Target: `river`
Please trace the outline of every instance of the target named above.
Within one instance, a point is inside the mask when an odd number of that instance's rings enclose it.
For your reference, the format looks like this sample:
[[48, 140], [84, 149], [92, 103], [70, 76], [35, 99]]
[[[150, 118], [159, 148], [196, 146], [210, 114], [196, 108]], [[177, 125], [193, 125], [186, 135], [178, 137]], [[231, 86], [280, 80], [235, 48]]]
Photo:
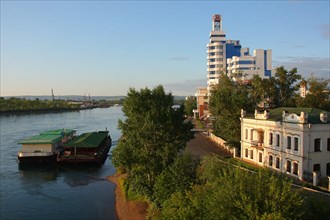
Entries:
[[31, 219], [35, 220], [58, 219], [105, 219], [116, 219], [115, 208], [114, 184], [104, 179], [107, 176], [112, 175], [115, 171], [110, 158], [106, 160], [105, 164], [100, 167], [91, 167], [86, 165], [70, 166], [62, 166], [56, 165], [22, 168], [18, 166], [17, 153], [21, 147], [18, 142], [30, 136], [36, 135], [43, 131], [48, 130], [66, 128], [77, 130], [78, 135], [85, 132], [109, 129], [113, 141], [120, 137], [120, 132], [117, 128], [118, 120], [124, 118], [123, 114], [120, 107], [113, 107], [109, 108], [100, 108], [73, 112], [53, 113], [20, 115], [0, 116], [0, 214], [0, 219]]

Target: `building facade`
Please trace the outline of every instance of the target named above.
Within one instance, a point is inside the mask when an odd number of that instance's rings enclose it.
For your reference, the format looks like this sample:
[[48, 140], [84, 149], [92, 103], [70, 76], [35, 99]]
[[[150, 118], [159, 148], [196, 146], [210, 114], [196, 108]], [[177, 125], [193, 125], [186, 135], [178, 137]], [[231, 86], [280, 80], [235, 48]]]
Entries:
[[[231, 40], [226, 38], [226, 34], [223, 30], [222, 23], [222, 16], [216, 13], [212, 18], [212, 28], [209, 37], [209, 42], [207, 45], [207, 87], [202, 89], [198, 87], [196, 92], [197, 102], [197, 108], [194, 112], [194, 114], [198, 114], [200, 117], [209, 115], [209, 111], [204, 111], [207, 107], [212, 90], [218, 85], [221, 74], [226, 74], [234, 80], [241, 80], [239, 79], [247, 80], [252, 78], [256, 74], [260, 76], [261, 78], [270, 77], [272, 73], [272, 54], [271, 50], [267, 50], [259, 49], [255, 50], [253, 57], [249, 53], [249, 48], [242, 48], [239, 40]], [[207, 90], [207, 94], [204, 93], [205, 89]]]
[[256, 110], [254, 116], [248, 116], [242, 109], [241, 116], [241, 159], [248, 161], [260, 166], [268, 167], [275, 170], [298, 178], [302, 180], [311, 180], [313, 177], [313, 172], [317, 172], [320, 178], [330, 176], [330, 123], [329, 116], [330, 112], [323, 111], [318, 109], [310, 108], [279, 108], [274, 110], [259, 112]]
[[235, 56], [227, 59], [227, 72], [228, 76], [232, 78], [234, 81], [241, 80], [248, 80], [252, 79], [254, 75], [258, 75], [262, 78], [268, 78], [272, 76], [272, 51], [270, 50], [256, 49], [258, 50], [254, 50], [254, 55], [243, 55], [239, 57]]

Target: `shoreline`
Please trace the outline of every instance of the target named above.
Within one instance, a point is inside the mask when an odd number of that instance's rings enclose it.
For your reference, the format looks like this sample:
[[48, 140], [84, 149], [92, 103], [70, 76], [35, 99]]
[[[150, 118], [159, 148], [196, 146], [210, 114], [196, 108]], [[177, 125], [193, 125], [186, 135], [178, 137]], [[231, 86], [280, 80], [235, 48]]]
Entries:
[[107, 177], [107, 180], [115, 184], [115, 204], [116, 216], [118, 220], [143, 220], [145, 219], [147, 214], [148, 204], [145, 202], [133, 201], [127, 200], [122, 188], [119, 184], [119, 180], [126, 177], [126, 175], [125, 174], [121, 174], [115, 173], [116, 174]]

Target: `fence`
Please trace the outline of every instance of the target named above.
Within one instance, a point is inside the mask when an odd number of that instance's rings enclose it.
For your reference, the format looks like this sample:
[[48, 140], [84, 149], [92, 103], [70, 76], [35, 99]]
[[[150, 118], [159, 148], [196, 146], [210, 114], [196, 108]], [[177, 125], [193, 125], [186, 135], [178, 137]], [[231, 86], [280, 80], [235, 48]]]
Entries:
[[217, 136], [212, 133], [208, 133], [208, 136], [212, 142], [216, 143], [218, 146], [228, 151], [232, 154], [233, 154], [235, 158], [236, 154], [235, 156], [235, 150], [234, 148], [230, 148], [230, 147], [226, 145], [226, 141]]

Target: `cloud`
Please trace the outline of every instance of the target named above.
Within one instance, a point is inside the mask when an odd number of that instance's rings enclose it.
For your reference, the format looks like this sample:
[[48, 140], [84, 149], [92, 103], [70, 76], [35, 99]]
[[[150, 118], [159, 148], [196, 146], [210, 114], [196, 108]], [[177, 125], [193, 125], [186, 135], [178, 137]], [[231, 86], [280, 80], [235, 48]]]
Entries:
[[318, 28], [321, 34], [321, 36], [327, 40], [330, 40], [330, 23], [328, 24], [326, 24], [318, 26]]
[[182, 82], [171, 83], [165, 84], [163, 85], [166, 91], [172, 92], [173, 95], [187, 96], [195, 94], [196, 88], [201, 87], [207, 87], [207, 80], [205, 77], [204, 79], [200, 79], [186, 80]]
[[294, 45], [291, 47], [296, 48], [304, 48], [306, 46], [302, 45]]
[[313, 75], [313, 76], [321, 78], [328, 79], [330, 78], [330, 60], [329, 58], [319, 57], [279, 57], [278, 56], [279, 60], [275, 60], [273, 63], [276, 67], [280, 66], [284, 66], [287, 70], [289, 70], [295, 67], [298, 69], [298, 73], [302, 75], [303, 77], [307, 78]]
[[173, 57], [169, 59], [172, 61], [187, 61], [191, 59], [188, 57]]

